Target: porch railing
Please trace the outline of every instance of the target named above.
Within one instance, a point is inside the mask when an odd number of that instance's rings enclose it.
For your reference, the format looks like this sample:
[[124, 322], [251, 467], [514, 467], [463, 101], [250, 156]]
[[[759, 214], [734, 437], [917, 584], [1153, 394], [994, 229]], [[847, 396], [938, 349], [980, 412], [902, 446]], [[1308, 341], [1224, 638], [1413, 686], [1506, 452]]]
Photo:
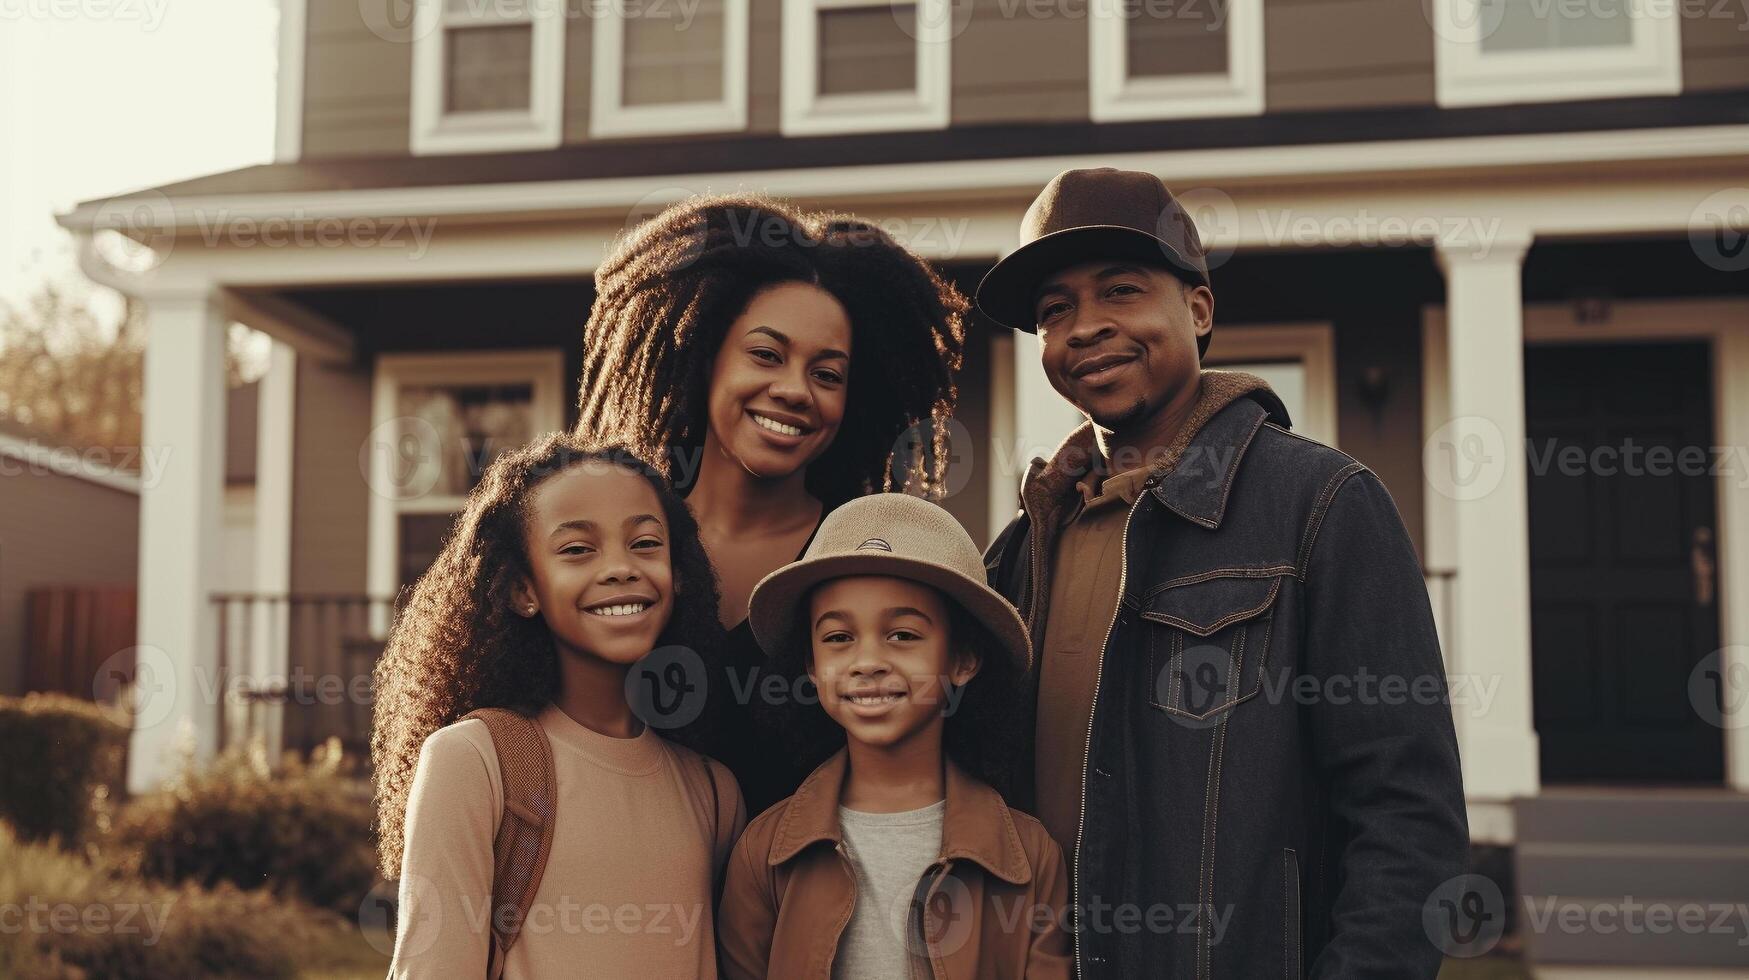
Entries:
[[367, 761], [374, 690], [373, 671], [397, 609], [391, 599], [349, 594], [310, 594], [219, 593], [212, 595], [218, 626], [218, 730], [221, 749], [261, 737], [271, 754], [284, 750], [305, 753], [334, 736], [349, 755]]
[[[336, 736], [347, 753], [368, 760], [371, 714], [374, 696], [373, 671], [397, 609], [392, 599], [359, 595], [282, 595], [254, 593], [220, 593], [212, 596], [218, 620], [218, 722], [221, 749], [260, 736], [272, 752], [283, 750], [304, 753]], [[1456, 641], [1454, 634], [1454, 570], [1424, 569], [1424, 578], [1446, 661], [1451, 664]]]

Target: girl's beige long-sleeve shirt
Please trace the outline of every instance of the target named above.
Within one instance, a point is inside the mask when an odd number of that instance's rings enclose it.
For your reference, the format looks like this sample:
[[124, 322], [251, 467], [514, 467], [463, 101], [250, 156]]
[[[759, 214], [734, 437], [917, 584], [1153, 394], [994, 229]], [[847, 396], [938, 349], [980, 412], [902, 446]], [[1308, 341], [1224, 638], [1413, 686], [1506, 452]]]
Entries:
[[[689, 750], [666, 741], [647, 728], [636, 738], [617, 739], [591, 731], [551, 704], [536, 717], [553, 745], [558, 797], [552, 851], [533, 904], [505, 964], [504, 980], [650, 977], [714, 980], [716, 973], [712, 896], [718, 861], [715, 850], [716, 802], [686, 777]], [[490, 898], [494, 840], [503, 808], [502, 785], [494, 746], [483, 721], [467, 719], [434, 732], [422, 747], [407, 810], [397, 938], [391, 978], [484, 978], [491, 942]], [[733, 777], [724, 766], [707, 759], [723, 792], [733, 793], [736, 837], [746, 818]]]

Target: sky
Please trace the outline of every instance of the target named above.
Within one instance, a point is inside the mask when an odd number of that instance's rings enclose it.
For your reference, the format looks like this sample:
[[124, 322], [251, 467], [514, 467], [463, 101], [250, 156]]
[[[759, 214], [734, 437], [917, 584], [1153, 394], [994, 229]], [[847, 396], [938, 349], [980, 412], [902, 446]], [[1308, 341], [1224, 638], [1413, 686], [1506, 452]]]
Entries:
[[272, 160], [275, 124], [277, 53], [277, 5], [275, 0], [0, 0], [0, 300], [16, 302], [48, 281], [82, 284], [69, 237], [52, 217], [81, 201]]

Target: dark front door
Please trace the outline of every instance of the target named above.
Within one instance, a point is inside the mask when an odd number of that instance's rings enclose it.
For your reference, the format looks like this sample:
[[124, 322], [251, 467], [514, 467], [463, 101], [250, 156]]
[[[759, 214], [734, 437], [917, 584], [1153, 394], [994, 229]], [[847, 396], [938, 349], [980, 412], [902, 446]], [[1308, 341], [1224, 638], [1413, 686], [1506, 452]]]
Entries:
[[1525, 352], [1535, 720], [1544, 782], [1606, 781], [1717, 782], [1723, 777], [1723, 731], [1707, 722], [1689, 698], [1689, 678], [1698, 663], [1718, 647], [1712, 415], [1708, 349], [1703, 343], [1532, 347]]

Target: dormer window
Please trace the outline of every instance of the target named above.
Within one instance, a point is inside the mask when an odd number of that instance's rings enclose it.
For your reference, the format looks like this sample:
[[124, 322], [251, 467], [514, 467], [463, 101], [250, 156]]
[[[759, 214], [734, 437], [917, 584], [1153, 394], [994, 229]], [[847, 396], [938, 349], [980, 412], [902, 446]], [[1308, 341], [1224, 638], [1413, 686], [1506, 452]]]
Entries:
[[557, 0], [443, 0], [442, 4], [418, 3], [414, 13], [414, 78], [411, 146], [415, 155], [553, 148], [561, 143], [566, 4]]
[[1096, 122], [1261, 114], [1264, 106], [1263, 10], [1261, 0], [1232, 0], [1226, 3], [1158, 3], [1147, 0], [1090, 0], [1090, 114]]
[[1623, 0], [1591, 0], [1585, 3], [1550, 3], [1543, 0], [1434, 0], [1437, 100], [1442, 106], [1520, 103], [1681, 93], [1681, 44], [1677, 5]]
[[605, 3], [595, 24], [590, 134], [597, 137], [637, 136], [745, 130], [748, 121], [747, 90], [750, 0], [700, 0], [696, 3]]
[[949, 122], [953, 4], [948, 0], [784, 0], [783, 35], [782, 129], [788, 135], [946, 128]]

